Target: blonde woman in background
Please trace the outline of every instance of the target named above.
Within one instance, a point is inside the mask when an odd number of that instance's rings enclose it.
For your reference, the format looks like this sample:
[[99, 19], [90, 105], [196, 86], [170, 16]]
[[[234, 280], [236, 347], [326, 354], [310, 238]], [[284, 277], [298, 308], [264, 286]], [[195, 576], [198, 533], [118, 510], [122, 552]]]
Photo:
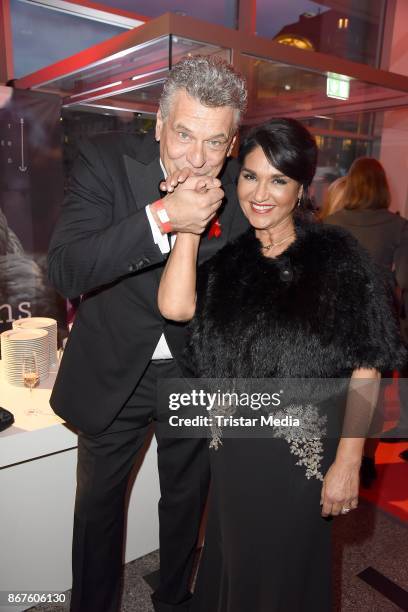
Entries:
[[333, 181], [329, 186], [327, 190], [322, 208], [320, 211], [318, 216], [320, 220], [324, 220], [327, 217], [342, 209], [344, 205], [344, 192], [346, 184], [347, 177], [343, 176], [345, 177], [340, 177]]

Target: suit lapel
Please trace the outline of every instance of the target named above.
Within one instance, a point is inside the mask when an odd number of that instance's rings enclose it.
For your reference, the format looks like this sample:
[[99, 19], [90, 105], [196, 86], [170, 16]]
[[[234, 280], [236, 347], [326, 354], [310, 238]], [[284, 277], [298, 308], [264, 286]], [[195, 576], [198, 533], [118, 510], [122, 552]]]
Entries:
[[140, 209], [160, 198], [161, 194], [159, 187], [161, 180], [163, 180], [163, 174], [158, 156], [146, 164], [135, 159], [125, 154], [123, 157], [127, 175], [129, 182], [136, 207]]
[[[235, 238], [248, 228], [248, 223], [243, 214], [236, 195], [236, 183], [235, 176], [237, 173], [237, 164], [231, 160], [227, 165], [221, 176], [222, 183], [222, 187], [225, 193], [225, 200], [219, 215], [219, 219], [221, 226], [221, 234], [218, 238], [214, 237], [208, 238], [209, 229], [207, 229], [200, 244], [199, 255], [199, 262], [201, 263], [213, 255], [218, 250], [227, 244], [228, 241]], [[232, 176], [229, 172], [232, 165]]]
[[[123, 157], [127, 175], [136, 208], [141, 210], [147, 205], [159, 199], [163, 195], [158, 186], [163, 179], [163, 172], [160, 165], [160, 159], [157, 154], [147, 164], [125, 154]], [[151, 269], [158, 285], [163, 265], [160, 265]]]

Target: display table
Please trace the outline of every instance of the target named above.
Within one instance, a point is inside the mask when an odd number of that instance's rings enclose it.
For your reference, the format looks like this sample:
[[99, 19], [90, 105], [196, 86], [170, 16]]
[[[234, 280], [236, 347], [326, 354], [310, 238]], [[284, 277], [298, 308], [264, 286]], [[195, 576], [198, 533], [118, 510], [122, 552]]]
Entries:
[[[0, 363], [0, 405], [14, 413], [15, 425], [0, 433], [0, 489], [1, 493], [0, 566], [0, 591], [65, 591], [71, 587], [71, 544], [74, 501], [77, 435], [53, 413], [48, 403], [56, 373], [54, 372], [30, 394], [29, 389], [10, 386], [3, 378]], [[154, 437], [150, 445], [146, 445], [146, 453], [141, 466], [135, 470], [135, 481], [130, 498], [129, 505], [125, 561], [130, 561], [158, 548], [158, 526], [157, 505], [160, 494], [157, 470], [156, 446]], [[0, 612], [26, 610], [29, 606], [5, 606], [0, 601]], [[26, 415], [27, 408], [32, 405], [37, 407], [41, 414]]]

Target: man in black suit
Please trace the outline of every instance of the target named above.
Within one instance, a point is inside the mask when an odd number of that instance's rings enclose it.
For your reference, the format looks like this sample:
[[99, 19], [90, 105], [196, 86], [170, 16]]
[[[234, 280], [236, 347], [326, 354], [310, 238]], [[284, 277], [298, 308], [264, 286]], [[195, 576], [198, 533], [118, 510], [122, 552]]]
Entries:
[[[235, 195], [236, 161], [225, 161], [232, 148], [241, 114], [246, 104], [246, 87], [241, 77], [228, 65], [215, 58], [197, 57], [184, 59], [172, 69], [164, 88], [157, 117], [156, 137], [105, 133], [82, 145], [71, 179], [70, 190], [53, 237], [49, 255], [49, 276], [59, 293], [71, 298], [83, 295], [50, 401], [55, 412], [79, 429], [77, 483], [73, 544], [73, 584], [71, 610], [75, 612], [114, 612], [119, 607], [124, 521], [124, 500], [129, 474], [152, 421], [158, 419], [157, 380], [181, 376], [178, 361], [185, 341], [185, 327], [162, 319], [157, 306], [157, 292], [162, 268], [177, 232], [190, 231], [203, 235], [199, 260], [208, 258], [247, 227]], [[160, 585], [152, 597], [155, 609], [161, 612], [188, 610], [192, 565], [202, 512], [207, 496], [209, 476], [206, 440], [164, 437], [156, 431], [161, 495], [159, 506], [160, 532]], [[218, 214], [222, 235], [208, 236], [208, 224]], [[159, 186], [167, 178], [168, 192], [161, 200]]]

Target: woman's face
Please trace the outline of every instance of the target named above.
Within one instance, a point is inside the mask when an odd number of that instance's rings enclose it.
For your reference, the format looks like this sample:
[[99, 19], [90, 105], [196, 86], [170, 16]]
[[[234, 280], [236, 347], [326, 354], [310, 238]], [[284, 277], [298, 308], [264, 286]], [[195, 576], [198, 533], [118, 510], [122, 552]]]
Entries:
[[296, 205], [298, 199], [302, 194], [302, 186], [296, 181], [284, 175], [270, 164], [261, 147], [257, 147], [246, 156], [240, 173], [237, 192], [241, 207], [250, 224], [256, 229], [261, 230], [273, 229], [286, 218], [290, 216]]

